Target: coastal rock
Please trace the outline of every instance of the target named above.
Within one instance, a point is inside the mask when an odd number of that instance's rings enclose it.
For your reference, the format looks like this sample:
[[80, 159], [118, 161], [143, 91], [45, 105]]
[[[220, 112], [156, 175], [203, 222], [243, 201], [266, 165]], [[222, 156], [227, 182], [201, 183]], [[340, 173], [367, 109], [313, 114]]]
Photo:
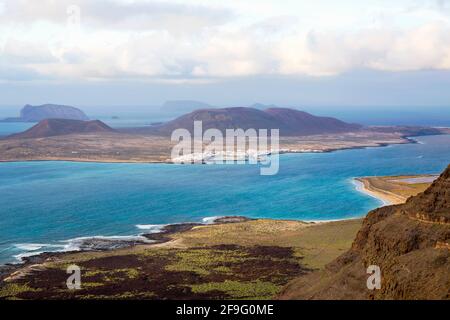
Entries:
[[128, 237], [99, 237], [83, 238], [75, 239], [70, 241], [70, 245], [78, 250], [83, 251], [99, 251], [112, 250], [124, 248], [140, 244], [153, 243], [153, 242], [143, 236], [130, 236]]
[[219, 217], [212, 222], [220, 224], [221, 223], [235, 223], [244, 222], [252, 220], [252, 219], [246, 217], [240, 216], [227, 216], [223, 217]]
[[163, 227], [160, 231], [161, 232], [143, 234], [142, 236], [149, 240], [155, 241], [156, 243], [160, 243], [169, 241], [171, 240], [170, 235], [177, 233], [188, 231], [195, 227], [200, 226], [204, 225], [203, 224], [195, 223], [180, 223], [178, 224], [170, 224]]

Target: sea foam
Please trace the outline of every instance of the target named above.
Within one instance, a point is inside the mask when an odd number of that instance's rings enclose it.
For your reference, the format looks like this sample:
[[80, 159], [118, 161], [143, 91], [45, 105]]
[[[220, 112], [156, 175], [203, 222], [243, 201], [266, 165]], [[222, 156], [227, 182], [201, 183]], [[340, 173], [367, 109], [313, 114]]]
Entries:
[[146, 233], [156, 233], [161, 232], [164, 227], [168, 225], [162, 224], [149, 224], [147, 225], [139, 224], [135, 226], [141, 230], [146, 230]]
[[206, 217], [202, 219], [202, 223], [208, 224], [212, 224], [218, 219], [224, 217], [222, 216], [213, 216], [211, 217]]
[[18, 249], [28, 251], [33, 251], [41, 249], [43, 247], [49, 246], [45, 244], [31, 243], [21, 243], [19, 244], [15, 244], [14, 246]]
[[14, 257], [17, 261], [22, 262], [23, 260], [23, 258], [25, 258], [42, 254], [45, 251], [35, 251], [31, 252], [25, 252], [20, 254], [14, 255]]

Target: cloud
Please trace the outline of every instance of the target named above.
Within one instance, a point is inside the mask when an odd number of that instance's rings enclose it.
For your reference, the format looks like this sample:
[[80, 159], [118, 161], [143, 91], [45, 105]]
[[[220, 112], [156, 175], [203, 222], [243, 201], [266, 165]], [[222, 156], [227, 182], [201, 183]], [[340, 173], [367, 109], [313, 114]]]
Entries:
[[204, 27], [218, 25], [227, 21], [233, 16], [228, 9], [216, 9], [203, 6], [197, 6], [150, 1], [146, 1], [90, 0], [5, 0], [4, 6], [3, 19], [16, 24], [27, 24], [43, 21], [59, 24], [66, 24], [70, 19], [71, 15], [80, 14], [80, 22], [87, 27], [103, 28], [132, 29], [158, 30], [165, 29], [173, 31], [176, 29], [187, 32], [198, 30]]
[[[44, 0], [40, 1], [22, 0], [5, 0], [0, 15], [0, 45], [3, 66], [0, 70], [0, 78], [7, 79], [11, 77], [11, 70], [26, 70], [34, 75], [30, 79], [36, 79], [36, 75], [47, 78], [94, 80], [121, 80], [136, 79], [177, 83], [185, 81], [200, 82], [225, 78], [255, 75], [289, 75], [332, 76], [355, 70], [364, 69], [388, 71], [409, 71], [431, 69], [450, 70], [450, 23], [446, 20], [424, 12], [422, 7], [401, 11], [383, 10], [383, 24], [356, 26], [352, 29], [347, 29], [312, 26], [305, 22], [302, 13], [271, 16], [267, 18], [252, 19], [227, 7], [145, 1], [83, 0]], [[418, 15], [422, 17], [421, 23], [398, 25], [395, 18], [407, 20]], [[446, 8], [448, 1], [434, 4]], [[374, 20], [379, 16], [380, 10], [374, 10]], [[80, 7], [80, 17], [75, 7], [71, 5]]]
[[442, 11], [445, 11], [449, 12], [450, 10], [450, 1], [448, 0], [436, 0], [436, 4], [438, 9]]
[[27, 42], [14, 39], [9, 39], [2, 48], [3, 52], [2, 56], [4, 64], [6, 62], [12, 64], [44, 64], [57, 61], [47, 47], [34, 43]]
[[334, 75], [354, 69], [360, 69], [364, 68], [376, 70], [391, 71], [410, 71], [428, 69], [450, 69], [450, 27], [440, 24], [430, 24], [404, 31], [384, 29], [369, 29], [344, 34], [311, 32], [305, 35], [286, 38], [281, 41], [277, 54], [281, 63], [279, 71], [286, 74], [304, 73], [314, 75]]

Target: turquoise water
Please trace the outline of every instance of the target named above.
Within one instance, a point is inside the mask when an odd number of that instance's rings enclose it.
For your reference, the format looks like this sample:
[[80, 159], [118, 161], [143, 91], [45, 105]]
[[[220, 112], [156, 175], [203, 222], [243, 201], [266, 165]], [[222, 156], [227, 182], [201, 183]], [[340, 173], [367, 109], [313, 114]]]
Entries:
[[260, 176], [258, 165], [177, 165], [155, 164], [112, 164], [57, 162], [0, 163], [0, 263], [15, 261], [14, 256], [52, 250], [68, 249], [73, 242], [63, 242], [77, 237], [102, 236], [122, 236], [137, 235], [143, 231], [136, 225], [155, 225], [180, 222], [199, 221], [210, 216], [239, 215], [258, 217], [316, 220], [342, 219], [361, 216], [382, 203], [356, 190], [351, 178], [360, 176], [426, 173], [440, 173], [450, 161], [450, 136], [431, 136], [418, 138], [419, 144], [412, 144], [344, 151], [322, 154], [288, 154], [280, 156], [280, 172], [274, 176]]

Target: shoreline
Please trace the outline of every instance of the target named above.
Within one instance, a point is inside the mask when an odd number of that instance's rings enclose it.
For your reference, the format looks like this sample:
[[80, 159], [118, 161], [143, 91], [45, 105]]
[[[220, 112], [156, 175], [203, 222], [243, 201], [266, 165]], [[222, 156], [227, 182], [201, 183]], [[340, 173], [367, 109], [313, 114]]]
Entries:
[[389, 191], [379, 189], [373, 186], [366, 176], [362, 178], [354, 178], [355, 184], [357, 185], [356, 190], [360, 192], [370, 196], [382, 202], [384, 207], [385, 206], [402, 204], [406, 202], [407, 198], [388, 192]]
[[395, 203], [400, 200], [395, 200], [390, 197], [386, 194], [380, 191], [376, 191], [371, 189], [369, 182], [363, 178], [354, 178], [353, 177], [352, 182], [354, 185], [356, 190], [361, 193], [369, 196], [380, 201], [381, 202], [383, 207], [386, 206], [398, 204], [400, 203]]
[[[120, 236], [86, 236], [60, 241], [73, 249], [62, 248], [62, 250], [48, 251], [36, 251], [34, 255], [33, 252], [24, 252], [13, 256], [17, 259], [20, 255], [20, 261], [0, 263], [0, 281], [5, 272], [10, 273], [32, 265], [41, 264], [52, 258], [58, 258], [75, 253], [113, 252], [113, 251], [141, 246], [154, 246], [163, 244], [171, 241], [170, 235], [177, 233], [182, 233], [193, 229], [197, 227], [204, 227], [260, 220], [278, 222], [293, 222], [304, 223], [305, 225], [316, 226], [332, 223], [357, 221], [365, 216], [338, 219], [320, 220], [277, 219], [271, 218], [251, 218], [243, 216], [215, 216], [202, 218], [202, 222], [188, 222], [154, 225], [156, 231], [152, 232], [150, 230], [142, 229], [142, 233], [136, 235]], [[83, 243], [79, 243], [79, 247], [74, 248], [71, 242], [86, 241]], [[50, 246], [55, 244], [48, 244]]]
[[377, 199], [383, 203], [383, 206], [403, 204], [407, 201], [409, 197], [414, 196], [423, 191], [436, 179], [440, 176], [436, 174], [413, 174], [415, 175], [381, 176], [355, 177], [352, 181], [356, 187], [356, 190]]
[[[190, 164], [199, 165], [207, 164], [205, 162], [189, 163], [183, 163], [173, 162], [170, 158], [160, 159], [121, 159], [107, 158], [101, 159], [97, 158], [95, 159], [83, 158], [83, 159], [71, 157], [41, 157], [43, 158], [5, 159], [0, 159], [0, 163], [41, 162], [62, 162], [85, 163], [95, 163], [118, 164], [157, 164], [180, 165], [186, 165]], [[285, 149], [280, 146], [279, 155], [306, 154], [324, 154], [350, 150], [361, 150], [375, 148], [381, 148], [393, 146], [412, 144], [419, 144], [420, 142], [414, 138], [420, 137], [450, 135], [450, 133], [440, 133], [442, 134], [428, 135], [406, 136], [402, 136], [398, 137], [403, 141], [387, 142], [375, 142], [371, 145], [348, 146], [334, 147], [327, 147], [323, 149], [305, 149], [301, 150], [289, 149]], [[5, 137], [0, 136], [0, 140], [4, 139]], [[34, 140], [32, 139], [24, 139], [27, 140]]]
[[[21, 259], [16, 262], [12, 262], [0, 263], [0, 269], [3, 267], [22, 267], [31, 262], [35, 263], [42, 258], [56, 256], [73, 253], [88, 252], [102, 252], [128, 248], [138, 245], [153, 245], [167, 242], [166, 236], [179, 232], [187, 231], [195, 227], [217, 225], [231, 223], [243, 222], [263, 219], [261, 218], [250, 218], [242, 216], [215, 216], [202, 218], [202, 222], [187, 222], [153, 225], [155, 231], [151, 232], [152, 228], [142, 228], [147, 225], [136, 225], [143, 231], [137, 235], [105, 236], [82, 236], [60, 241], [66, 245], [60, 245], [63, 250], [47, 251], [37, 251], [41, 249], [36, 249], [35, 253], [26, 251], [13, 257]], [[42, 247], [53, 246], [57, 246], [54, 244], [42, 244]], [[273, 220], [288, 221], [283, 219], [264, 219], [267, 220]], [[79, 242], [77, 247], [72, 242]], [[305, 222], [298, 220], [291, 220], [294, 221]]]
[[[144, 232], [139, 235], [133, 236], [122, 236], [130, 239], [122, 241], [120, 246], [109, 247], [105, 246], [101, 249], [79, 249], [52, 251], [36, 251], [36, 254], [22, 256], [18, 262], [7, 262], [0, 265], [0, 282], [14, 275], [14, 273], [25, 268], [30, 268], [35, 265], [43, 264], [49, 260], [53, 259], [62, 258], [66, 255], [78, 253], [88, 253], [113, 251], [141, 246], [153, 246], [165, 243], [170, 241], [169, 235], [179, 232], [187, 231], [197, 226], [203, 226], [216, 225], [224, 223], [233, 223], [225, 221], [228, 219], [236, 219], [232, 222], [240, 222], [254, 220], [244, 217], [214, 217], [213, 222], [194, 223], [194, 222], [177, 223], [161, 225], [156, 232]], [[73, 241], [79, 239], [93, 242], [94, 244], [96, 240], [106, 240], [111, 246], [118, 236], [94, 236], [90, 237], [79, 237], [67, 240], [65, 242]], [[136, 240], [138, 237], [143, 239]], [[116, 243], [121, 241], [117, 240]]]
[[[0, 163], [41, 162], [62, 162], [85, 163], [97, 163], [116, 164], [114, 163], [123, 164], [158, 164], [181, 165], [194, 164], [201, 165], [206, 164], [205, 162], [191, 163], [182, 163], [174, 162], [168, 158], [164, 160], [131, 160], [109, 159], [85, 159], [66, 157], [68, 158], [58, 157], [42, 157], [44, 158], [26, 159], [0, 159]], [[300, 154], [323, 154], [351, 150], [361, 150], [373, 148], [380, 148], [399, 145], [412, 144], [420, 143], [412, 137], [403, 136], [405, 137], [400, 137], [405, 141], [393, 142], [381, 142], [373, 143], [376, 145], [348, 146], [341, 147], [309, 150], [288, 150], [281, 148], [278, 152], [279, 155]]]

